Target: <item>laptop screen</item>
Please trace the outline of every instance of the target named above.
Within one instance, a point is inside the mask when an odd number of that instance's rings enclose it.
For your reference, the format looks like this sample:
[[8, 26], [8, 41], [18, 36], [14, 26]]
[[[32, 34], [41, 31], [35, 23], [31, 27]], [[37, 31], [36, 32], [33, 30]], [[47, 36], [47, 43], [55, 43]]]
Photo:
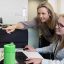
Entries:
[[3, 45], [6, 44], [13, 42], [16, 46], [16, 48], [22, 48], [26, 45], [28, 44], [28, 30], [27, 29], [23, 30], [17, 29], [13, 32], [10, 34], [6, 33], [6, 31], [1, 29], [0, 30], [0, 48], [3, 48]]

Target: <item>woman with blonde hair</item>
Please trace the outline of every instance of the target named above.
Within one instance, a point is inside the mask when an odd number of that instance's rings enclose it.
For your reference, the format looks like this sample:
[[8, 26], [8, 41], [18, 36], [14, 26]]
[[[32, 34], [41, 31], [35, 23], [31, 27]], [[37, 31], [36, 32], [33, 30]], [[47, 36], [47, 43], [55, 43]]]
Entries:
[[40, 48], [38, 48], [34, 49], [34, 48], [30, 46], [28, 46], [24, 47], [29, 49], [26, 51], [36, 51], [40, 53], [49, 53], [53, 52], [54, 54], [54, 60], [52, 60], [41, 58], [43, 59], [39, 58], [30, 58], [26, 59], [29, 60], [25, 62], [27, 63], [30, 64], [28, 63], [39, 64], [64, 64], [64, 58], [63, 60], [64, 56], [64, 14], [62, 15], [60, 15], [58, 19], [58, 22], [56, 24], [56, 29], [55, 34], [56, 32], [55, 38], [53, 43], [46, 47]]
[[37, 15], [32, 21], [28, 22], [29, 21], [25, 22], [20, 22], [14, 25], [10, 26], [6, 27], [8, 28], [3, 28], [5, 29], [7, 33], [11, 33], [12, 32], [16, 29], [22, 29], [35, 28], [39, 30], [40, 30], [43, 35], [43, 36], [47, 41], [51, 42], [53, 35], [54, 37], [55, 29], [55, 23], [56, 25], [57, 18], [56, 14], [55, 14], [53, 9], [51, 5], [47, 2], [44, 2], [40, 4], [39, 5], [37, 8]]

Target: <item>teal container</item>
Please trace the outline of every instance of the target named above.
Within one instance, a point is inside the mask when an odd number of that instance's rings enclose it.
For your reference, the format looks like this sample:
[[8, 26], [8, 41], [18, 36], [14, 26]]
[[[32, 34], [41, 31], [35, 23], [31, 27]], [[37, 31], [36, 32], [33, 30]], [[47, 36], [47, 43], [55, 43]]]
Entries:
[[15, 45], [13, 44], [8, 44], [4, 45], [4, 64], [15, 64]]

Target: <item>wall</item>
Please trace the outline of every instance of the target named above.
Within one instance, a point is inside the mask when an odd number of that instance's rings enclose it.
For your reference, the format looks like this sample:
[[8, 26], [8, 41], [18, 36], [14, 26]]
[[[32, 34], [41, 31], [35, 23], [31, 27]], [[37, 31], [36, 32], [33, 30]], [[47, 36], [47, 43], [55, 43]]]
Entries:
[[37, 29], [35, 29], [29, 28], [28, 31], [28, 44], [34, 47], [35, 48], [39, 47], [39, 34]]
[[64, 0], [48, 0], [48, 1], [52, 6], [54, 10], [57, 14], [64, 14]]
[[57, 13], [57, 0], [48, 0], [48, 1], [52, 6], [55, 12]]
[[28, 0], [28, 20], [32, 20], [37, 14], [37, 7], [39, 4], [40, 3], [44, 1], [42, 0]]
[[6, 24], [11, 24], [16, 23], [20, 21], [23, 21], [28, 19], [28, 0], [0, 0], [0, 17], [4, 18], [3, 19], [3, 23]]
[[59, 12], [60, 14], [64, 14], [64, 0], [59, 0], [60, 4]]

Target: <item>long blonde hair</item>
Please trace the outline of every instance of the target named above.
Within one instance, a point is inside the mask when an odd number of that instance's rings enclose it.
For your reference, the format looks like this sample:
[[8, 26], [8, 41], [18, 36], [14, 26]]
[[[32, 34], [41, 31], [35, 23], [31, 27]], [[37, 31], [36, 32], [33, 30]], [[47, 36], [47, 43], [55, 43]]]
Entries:
[[[64, 48], [64, 36], [63, 34], [61, 41], [60, 49]], [[59, 18], [62, 17], [64, 18], [64, 14], [60, 14], [59, 17]]]
[[[63, 48], [64, 48], [64, 34], [63, 36], [60, 36], [59, 40], [60, 38], [60, 43], [61, 43], [58, 49], [59, 50]], [[62, 17], [64, 18], [64, 14], [60, 14], [59, 17], [59, 18]], [[58, 40], [58, 37], [57, 38]]]
[[37, 12], [39, 8], [44, 7], [49, 11], [47, 12], [51, 14], [50, 15], [49, 18], [50, 16], [50, 21], [48, 23], [49, 28], [54, 29], [56, 24], [57, 18], [57, 16], [52, 7], [51, 4], [45, 1], [41, 3], [40, 4], [37, 8]]

